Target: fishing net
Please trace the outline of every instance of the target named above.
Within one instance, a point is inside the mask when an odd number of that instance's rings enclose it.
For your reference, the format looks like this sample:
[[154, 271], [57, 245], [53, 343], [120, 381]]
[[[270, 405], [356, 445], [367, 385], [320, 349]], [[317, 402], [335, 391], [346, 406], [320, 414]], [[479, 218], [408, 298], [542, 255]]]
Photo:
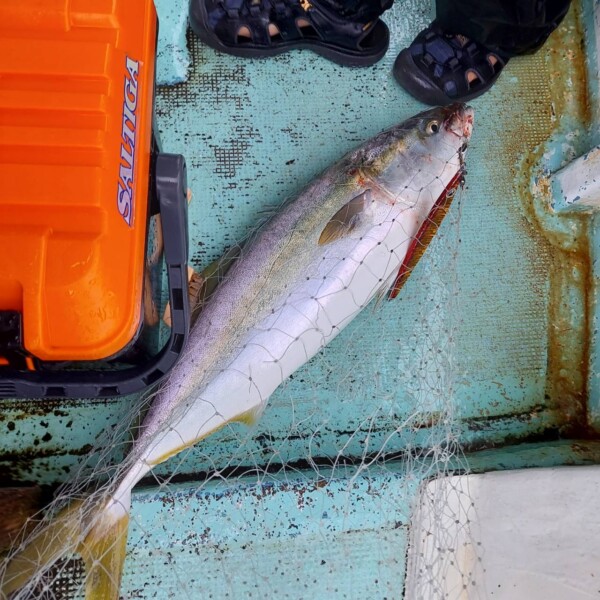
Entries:
[[[465, 437], [460, 388], [469, 358], [458, 353], [464, 328], [481, 322], [467, 310], [484, 295], [471, 281], [462, 237], [480, 226], [490, 191], [467, 174], [468, 189], [458, 191], [447, 217], [395, 301], [373, 301], [335, 339], [277, 389], [256, 425], [231, 424], [156, 468], [138, 486], [133, 496], [121, 598], [396, 598], [417, 599], [488, 598], [479, 576], [483, 551], [471, 526], [477, 514], [464, 480], [446, 476], [469, 471], [461, 450]], [[198, 273], [251, 232], [264, 211], [283, 203], [334, 160], [378, 131], [419, 111], [416, 103], [399, 96], [389, 76], [394, 50], [370, 72], [352, 73], [352, 102], [348, 101], [348, 71], [322, 63], [327, 94], [314, 88], [315, 68], [307, 68], [301, 57], [284, 55], [259, 66], [214, 53], [189, 36], [192, 64], [186, 83], [157, 90], [157, 119], [166, 149], [186, 155], [193, 199], [190, 208], [191, 264]], [[18, 402], [2, 404], [9, 436], [18, 434], [19, 415], [27, 414], [33, 439], [53, 437], [58, 447], [8, 471], [6, 481], [28, 481], [50, 487], [44, 493], [46, 521], [66, 505], [75, 506], [85, 521], [93, 514], [94, 500], [111, 481], [131, 446], [137, 426], [151, 401], [153, 397], [46, 403], [35, 411]], [[58, 600], [84, 597], [83, 561], [76, 553], [28, 558], [35, 573], [31, 584], [13, 597]], [[416, 1], [405, 19], [399, 7], [390, 17], [396, 46], [401, 45], [430, 20], [429, 10]], [[480, 138], [466, 159], [496, 169], [498, 157], [488, 155]], [[540, 61], [531, 67], [530, 79], [540, 87], [531, 91], [532, 103], [545, 93], [546, 73]], [[517, 330], [522, 363], [545, 354], [535, 340], [523, 339]], [[513, 139], [540, 128], [535, 116], [514, 117]], [[542, 289], [547, 265], [541, 252], [526, 280]], [[12, 536], [13, 551], [45, 531], [43, 525]], [[496, 214], [508, 220], [519, 212], [519, 198], [507, 197]], [[493, 143], [507, 125], [488, 121], [484, 141]], [[505, 243], [506, 233], [486, 230], [491, 245]], [[493, 272], [484, 291], [494, 302], [494, 285], [502, 286]], [[535, 314], [527, 317], [532, 328], [546, 321]], [[293, 76], [293, 94], [288, 81], [282, 83], [282, 73]], [[165, 297], [155, 299], [162, 315]], [[495, 184], [512, 174], [507, 167]]]

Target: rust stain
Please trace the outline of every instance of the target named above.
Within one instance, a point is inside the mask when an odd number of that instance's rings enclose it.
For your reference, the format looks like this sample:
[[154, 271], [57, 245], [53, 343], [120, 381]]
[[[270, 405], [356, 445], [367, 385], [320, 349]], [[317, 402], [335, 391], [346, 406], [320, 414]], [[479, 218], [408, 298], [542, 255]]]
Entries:
[[414, 420], [411, 420], [410, 427], [416, 429], [427, 429], [432, 428], [439, 425], [447, 416], [446, 414], [440, 411], [435, 411], [427, 413], [417, 414]]
[[[565, 419], [564, 433], [571, 435], [589, 435], [587, 418], [588, 392], [587, 387], [590, 350], [591, 315], [590, 310], [590, 295], [592, 272], [590, 261], [590, 240], [588, 234], [589, 220], [582, 216], [577, 216], [580, 231], [577, 236], [578, 249], [574, 252], [561, 254], [562, 264], [554, 265], [553, 282], [564, 280], [568, 287], [580, 292], [581, 308], [584, 312], [579, 331], [572, 331], [573, 322], [569, 317], [568, 299], [562, 293], [567, 286], [551, 285], [549, 347], [549, 391], [553, 398], [555, 406]], [[561, 102], [558, 108], [560, 112], [571, 111], [587, 131], [592, 125], [592, 113], [587, 70], [583, 45], [573, 44], [571, 36], [560, 36], [551, 48], [552, 57], [558, 66], [568, 62], [572, 73], [570, 82], [563, 77], [558, 80], [563, 94], [555, 94]], [[572, 18], [568, 26], [575, 39], [584, 39], [581, 3], [573, 3]]]
[[538, 404], [522, 412], [513, 412], [505, 414], [495, 415], [484, 414], [477, 417], [472, 417], [465, 419], [465, 423], [471, 431], [487, 431], [491, 423], [503, 423], [507, 424], [517, 422], [529, 423], [540, 417], [545, 412], [546, 408], [543, 404]]
[[571, 449], [574, 455], [586, 463], [593, 464], [598, 464], [600, 461], [600, 449], [592, 445], [584, 443], [576, 442], [571, 444]]
[[[555, 411], [561, 424], [560, 429], [563, 435], [587, 437], [591, 435], [587, 423], [587, 385], [590, 350], [590, 308], [591, 270], [589, 250], [588, 222], [583, 215], [554, 215], [550, 206], [552, 192], [548, 175], [540, 170], [545, 152], [550, 148], [546, 143], [554, 136], [584, 137], [591, 125], [592, 113], [583, 43], [584, 38], [581, 2], [575, 2], [564, 23], [544, 48], [549, 76], [548, 93], [549, 119], [542, 143], [524, 158], [515, 160], [517, 184], [527, 219], [534, 229], [529, 228], [529, 235], [542, 236], [547, 242], [551, 258], [548, 264], [549, 273], [548, 312], [548, 346], [546, 399], [551, 410]], [[575, 124], [577, 131], [569, 131], [568, 123]]]
[[[549, 311], [548, 354], [548, 371], [547, 394], [552, 399], [553, 407], [562, 416], [564, 433], [571, 436], [582, 436], [587, 434], [588, 366], [590, 354], [590, 320], [588, 284], [591, 274], [588, 254], [563, 257], [562, 261], [552, 266]], [[574, 288], [580, 293], [581, 309], [584, 313], [581, 319], [573, 319], [569, 302], [569, 298], [564, 296], [566, 291]]]
[[[88, 444], [80, 448], [74, 449], [67, 451], [56, 448], [48, 449], [50, 448], [34, 447], [22, 449], [17, 452], [4, 452], [0, 453], [0, 480], [3, 486], [10, 485], [14, 483], [24, 483], [23, 473], [29, 473], [33, 470], [33, 466], [35, 462], [45, 458], [52, 459], [58, 456], [86, 456], [92, 449], [92, 445]], [[41, 465], [35, 465], [39, 468]]]
[[[589, 93], [589, 81], [584, 48], [585, 33], [583, 23], [583, 11], [582, 4], [583, 0], [572, 2], [571, 8], [561, 27], [566, 34], [553, 36], [549, 39], [548, 48], [550, 68], [550, 75], [552, 79], [553, 97], [556, 112], [561, 115], [570, 112], [576, 114], [583, 124], [590, 126], [592, 119], [592, 112], [591, 99]], [[566, 71], [570, 74], [570, 78], [565, 78]]]

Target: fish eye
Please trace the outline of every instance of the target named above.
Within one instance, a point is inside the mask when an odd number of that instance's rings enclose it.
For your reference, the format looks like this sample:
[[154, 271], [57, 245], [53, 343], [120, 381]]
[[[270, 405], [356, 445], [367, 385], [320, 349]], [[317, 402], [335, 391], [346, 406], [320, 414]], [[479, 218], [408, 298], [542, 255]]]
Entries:
[[425, 130], [428, 135], [432, 135], [438, 132], [440, 128], [439, 121], [435, 120], [432, 120], [427, 123]]

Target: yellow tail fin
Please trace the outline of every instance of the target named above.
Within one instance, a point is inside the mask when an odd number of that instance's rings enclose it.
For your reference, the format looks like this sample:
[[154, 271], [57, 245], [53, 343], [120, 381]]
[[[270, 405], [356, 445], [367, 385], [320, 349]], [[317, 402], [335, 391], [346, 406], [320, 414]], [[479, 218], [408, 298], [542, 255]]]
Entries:
[[125, 507], [120, 504], [120, 511], [113, 510], [114, 504], [105, 500], [100, 504], [89, 499], [74, 501], [41, 529], [33, 533], [22, 548], [7, 556], [0, 584], [0, 598], [5, 598], [28, 585], [35, 586], [39, 575], [53, 565], [60, 559], [78, 553], [83, 559], [86, 567], [85, 594], [86, 600], [118, 600], [120, 583], [125, 556], [129, 515], [129, 506]]
[[117, 520], [108, 522], [100, 520], [92, 529], [79, 546], [78, 550], [85, 562], [86, 569], [85, 600], [118, 600], [121, 579], [126, 553], [126, 546], [129, 521], [129, 516], [127, 512]]

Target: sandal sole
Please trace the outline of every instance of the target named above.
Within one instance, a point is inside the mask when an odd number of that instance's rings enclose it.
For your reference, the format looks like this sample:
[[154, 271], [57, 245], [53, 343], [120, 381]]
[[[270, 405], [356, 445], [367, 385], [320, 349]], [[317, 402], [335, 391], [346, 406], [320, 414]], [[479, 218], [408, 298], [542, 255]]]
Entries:
[[207, 16], [204, 12], [203, 2], [196, 0], [191, 0], [189, 15], [191, 28], [202, 42], [214, 49], [232, 55], [247, 58], [266, 58], [294, 50], [309, 50], [322, 56], [335, 63], [343, 66], [358, 67], [366, 67], [371, 66], [381, 60], [387, 51], [389, 44], [389, 30], [383, 21], [379, 20], [375, 27], [382, 27], [382, 35], [386, 36], [382, 47], [372, 54], [354, 54], [346, 50], [341, 50], [337, 47], [331, 46], [321, 41], [313, 40], [286, 43], [282, 42], [268, 48], [236, 47], [223, 44], [219, 39], [205, 24]]

